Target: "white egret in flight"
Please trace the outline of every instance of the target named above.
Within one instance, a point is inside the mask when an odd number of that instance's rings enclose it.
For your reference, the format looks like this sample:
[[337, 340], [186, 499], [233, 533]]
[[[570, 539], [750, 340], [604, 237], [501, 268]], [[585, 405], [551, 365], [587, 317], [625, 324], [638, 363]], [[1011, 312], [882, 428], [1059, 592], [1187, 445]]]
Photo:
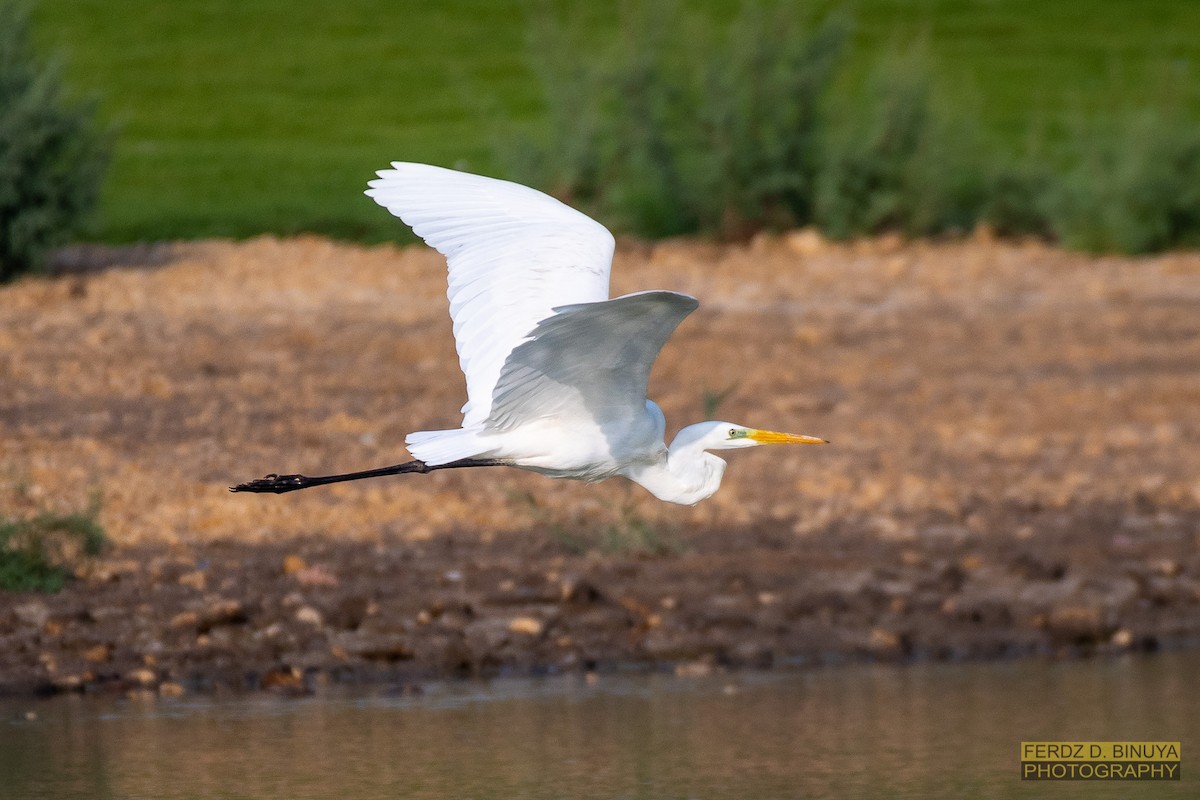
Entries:
[[279, 493], [346, 480], [458, 467], [513, 466], [550, 476], [595, 481], [623, 475], [664, 501], [692, 505], [712, 495], [719, 486], [727, 463], [710, 452], [776, 443], [809, 444], [825, 442], [815, 437], [767, 431], [723, 421], [708, 421], [682, 428], [669, 447], [664, 443], [665, 419], [659, 407], [645, 396], [652, 363], [672, 332], [699, 304], [692, 296], [669, 291], [643, 291], [609, 300], [609, 277], [615, 242], [607, 228], [555, 199], [523, 185], [423, 164], [396, 162], [370, 183], [366, 194], [407, 224], [448, 260], [450, 313], [468, 397], [460, 429], [409, 433], [405, 445], [416, 460], [384, 468], [332, 476], [274, 475], [232, 487], [232, 491]]

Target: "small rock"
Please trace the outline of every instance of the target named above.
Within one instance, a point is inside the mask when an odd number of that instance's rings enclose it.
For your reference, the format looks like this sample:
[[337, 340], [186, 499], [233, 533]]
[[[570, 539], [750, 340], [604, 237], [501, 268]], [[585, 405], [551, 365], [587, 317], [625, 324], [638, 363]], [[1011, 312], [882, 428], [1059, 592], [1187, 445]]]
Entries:
[[205, 591], [207, 580], [205, 572], [201, 570], [196, 570], [182, 575], [178, 578], [178, 583], [183, 586], [194, 589], [196, 591]]
[[50, 616], [50, 608], [43, 602], [35, 600], [15, 606], [12, 613], [20, 623], [34, 627], [41, 628], [46, 624]]
[[329, 569], [321, 565], [312, 565], [294, 572], [293, 577], [301, 586], [312, 587], [323, 587], [330, 588], [338, 586], [340, 580]]
[[165, 681], [160, 685], [158, 690], [161, 697], [172, 698], [176, 698], [185, 694], [185, 688], [180, 684], [173, 681]]
[[543, 626], [540, 621], [532, 617], [518, 617], [511, 620], [508, 624], [508, 630], [513, 633], [523, 634], [530, 636], [537, 636], [542, 632]]
[[1132, 632], [1127, 629], [1123, 628], [1115, 631], [1109, 641], [1115, 646], [1122, 649], [1131, 647], [1134, 638]]
[[292, 575], [307, 568], [305, 560], [299, 556], [294, 554], [290, 554], [283, 559], [282, 568], [285, 575]]
[[1163, 558], [1152, 561], [1150, 567], [1164, 577], [1176, 577], [1182, 573], [1182, 565], [1178, 561], [1168, 558]]
[[61, 692], [80, 691], [83, 687], [85, 682], [82, 675], [74, 674], [69, 674], [56, 677], [53, 681], [54, 688]]
[[275, 691], [281, 691], [285, 693], [296, 693], [304, 691], [303, 672], [297, 667], [282, 667], [270, 670], [263, 674], [261, 680], [262, 688]]
[[199, 621], [199, 615], [194, 611], [188, 611], [181, 612], [173, 616], [168, 625], [173, 629], [192, 628], [198, 627]]
[[561, 601], [582, 605], [600, 603], [606, 600], [604, 594], [595, 586], [587, 580], [568, 578], [561, 583], [560, 590]]
[[677, 677], [690, 678], [696, 678], [705, 677], [711, 674], [713, 669], [712, 664], [705, 661], [693, 661], [695, 662], [682, 663], [675, 666], [674, 673]]
[[323, 625], [323, 618], [320, 612], [311, 606], [303, 606], [295, 612], [295, 618], [297, 621], [311, 625], [315, 627], [319, 627]]
[[899, 654], [902, 648], [902, 640], [895, 632], [880, 628], [876, 628], [871, 631], [868, 642], [870, 650], [876, 654], [889, 656]]
[[127, 682], [143, 686], [151, 686], [157, 682], [157, 676], [153, 671], [145, 668], [137, 668], [126, 673], [124, 677]]
[[84, 654], [84, 659], [91, 663], [104, 663], [110, 660], [112, 651], [110, 645], [106, 643], [102, 643], [94, 646], [86, 650]]
[[260, 638], [272, 639], [279, 636], [285, 632], [284, 626], [278, 622], [271, 622], [266, 628], [262, 629], [259, 633]]
[[198, 621], [198, 627], [206, 631], [221, 625], [232, 624], [241, 624], [247, 622], [247, 616], [241, 603], [236, 600], [218, 598], [205, 608]]

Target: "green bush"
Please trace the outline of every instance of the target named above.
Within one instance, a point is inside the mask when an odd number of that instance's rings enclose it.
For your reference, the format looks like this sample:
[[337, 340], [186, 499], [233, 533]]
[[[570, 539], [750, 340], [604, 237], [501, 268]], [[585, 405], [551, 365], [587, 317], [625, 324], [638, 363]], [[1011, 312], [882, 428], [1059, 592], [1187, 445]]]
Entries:
[[1050, 215], [1055, 235], [1068, 247], [1095, 251], [1150, 252], [1167, 248], [1200, 245], [1200, 129], [1174, 114], [1147, 109], [1126, 112], [1113, 124], [1097, 118], [1079, 126], [1075, 136], [1074, 164], [1050, 194]]
[[40, 266], [48, 249], [67, 240], [95, 204], [111, 150], [110, 136], [96, 127], [93, 103], [74, 103], [65, 99], [57, 66], [37, 61], [30, 40], [28, 11], [12, 3], [0, 1], [0, 283]]
[[31, 591], [58, 592], [84, 558], [100, 554], [107, 539], [97, 519], [98, 501], [86, 511], [67, 514], [44, 513], [27, 520], [0, 521], [0, 591]]
[[767, 224], [806, 224], [812, 219], [812, 188], [820, 161], [817, 147], [822, 106], [848, 30], [840, 17], [829, 17], [811, 33], [789, 5], [747, 5], [724, 31], [668, 2], [625, 7], [621, 42], [603, 58], [581, 59], [582, 35], [552, 14], [539, 15], [530, 41], [547, 100], [551, 134], [546, 141], [525, 143], [502, 156], [519, 179], [542, 186], [620, 227], [654, 237], [701, 230], [740, 235]]
[[1047, 238], [1053, 235], [1053, 226], [1050, 218], [1049, 197], [1054, 185], [1054, 176], [1041, 161], [1029, 159], [1024, 162], [994, 166], [987, 177], [980, 217], [1000, 236], [1032, 235]]
[[[896, 229], [914, 235], [970, 229], [984, 212], [989, 181], [983, 153], [970, 124], [937, 106], [924, 53], [885, 59], [860, 89], [835, 98], [832, 94], [849, 28], [843, 16], [833, 14], [811, 29], [790, 5], [747, 4], [723, 30], [669, 1], [638, 5], [622, 22], [623, 40], [606, 58], [579, 58], [587, 46], [579, 31], [551, 15], [538, 15], [531, 42], [545, 91], [552, 131], [546, 142], [524, 143], [505, 159], [517, 177], [573, 202], [618, 228], [652, 236], [702, 231], [739, 239], [761, 228], [818, 224], [832, 236], [842, 237]], [[1005, 188], [1019, 176], [996, 168], [996, 187]], [[992, 212], [1013, 217], [1014, 211], [999, 203]]]
[[916, 47], [903, 55], [886, 55], [858, 89], [845, 94], [833, 112], [826, 133], [823, 163], [816, 194], [816, 222], [830, 235], [839, 238], [891, 230], [917, 235], [969, 230], [978, 219], [985, 200], [984, 153], [971, 128], [962, 118], [952, 115], [936, 102], [931, 72], [922, 50]]
[[620, 45], [602, 57], [588, 50], [587, 25], [567, 23], [552, 13], [537, 15], [531, 41], [546, 97], [551, 132], [542, 142], [524, 142], [505, 159], [516, 178], [548, 190], [617, 228], [653, 237], [699, 231], [738, 239], [762, 228], [815, 224], [836, 239], [895, 230], [913, 236], [966, 232], [982, 221], [1002, 235], [1039, 235], [1074, 248], [1135, 253], [1200, 244], [1200, 131], [1181, 114], [1149, 113], [1097, 116], [1051, 147], [1033, 147], [1024, 158], [1014, 158], [981, 139], [976, 123], [982, 111], [967, 104], [950, 105], [934, 81], [933, 62], [923, 47], [896, 48], [859, 82], [839, 68], [848, 26], [836, 15], [810, 30], [791, 6], [748, 4], [729, 24], [720, 27], [668, 0], [625, 6]]

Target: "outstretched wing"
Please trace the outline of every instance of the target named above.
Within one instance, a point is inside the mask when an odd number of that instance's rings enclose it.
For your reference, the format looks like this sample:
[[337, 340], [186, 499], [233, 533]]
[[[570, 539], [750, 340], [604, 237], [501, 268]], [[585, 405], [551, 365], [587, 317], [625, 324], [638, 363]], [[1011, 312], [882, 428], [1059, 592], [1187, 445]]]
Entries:
[[515, 348], [506, 361], [496, 387], [488, 426], [500, 430], [512, 429], [524, 423], [547, 418], [592, 419], [601, 425], [619, 425], [644, 414], [649, 374], [658, 353], [681, 321], [699, 306], [696, 298], [670, 291], [648, 291], [627, 295], [611, 300], [560, 307], [533, 330], [531, 339]]
[[422, 164], [394, 162], [391, 170], [380, 171], [366, 194], [413, 228], [414, 232], [447, 258], [449, 269], [448, 297], [461, 369], [466, 376], [468, 400], [463, 409], [464, 427], [485, 421], [490, 415], [493, 397], [505, 360], [557, 306], [607, 300], [614, 239], [607, 229], [585, 215], [536, 190], [514, 183]]

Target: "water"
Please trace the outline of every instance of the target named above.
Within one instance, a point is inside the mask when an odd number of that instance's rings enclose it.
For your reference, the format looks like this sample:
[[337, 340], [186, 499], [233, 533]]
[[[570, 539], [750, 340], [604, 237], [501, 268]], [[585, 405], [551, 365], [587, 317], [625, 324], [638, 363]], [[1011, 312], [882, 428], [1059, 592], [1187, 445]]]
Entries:
[[[969, 798], [1152, 798], [1200, 796], [1200, 652], [1087, 662], [843, 667], [795, 673], [719, 675], [705, 678], [603, 677], [593, 686], [578, 678], [436, 685], [417, 697], [327, 695], [314, 699], [181, 700], [152, 703], [78, 697], [0, 704], [0, 798], [338, 798], [654, 798], [713, 800], [816, 797]], [[1182, 783], [1022, 783], [1018, 778], [1018, 743], [1022, 740], [1165, 740], [1182, 741]]]

